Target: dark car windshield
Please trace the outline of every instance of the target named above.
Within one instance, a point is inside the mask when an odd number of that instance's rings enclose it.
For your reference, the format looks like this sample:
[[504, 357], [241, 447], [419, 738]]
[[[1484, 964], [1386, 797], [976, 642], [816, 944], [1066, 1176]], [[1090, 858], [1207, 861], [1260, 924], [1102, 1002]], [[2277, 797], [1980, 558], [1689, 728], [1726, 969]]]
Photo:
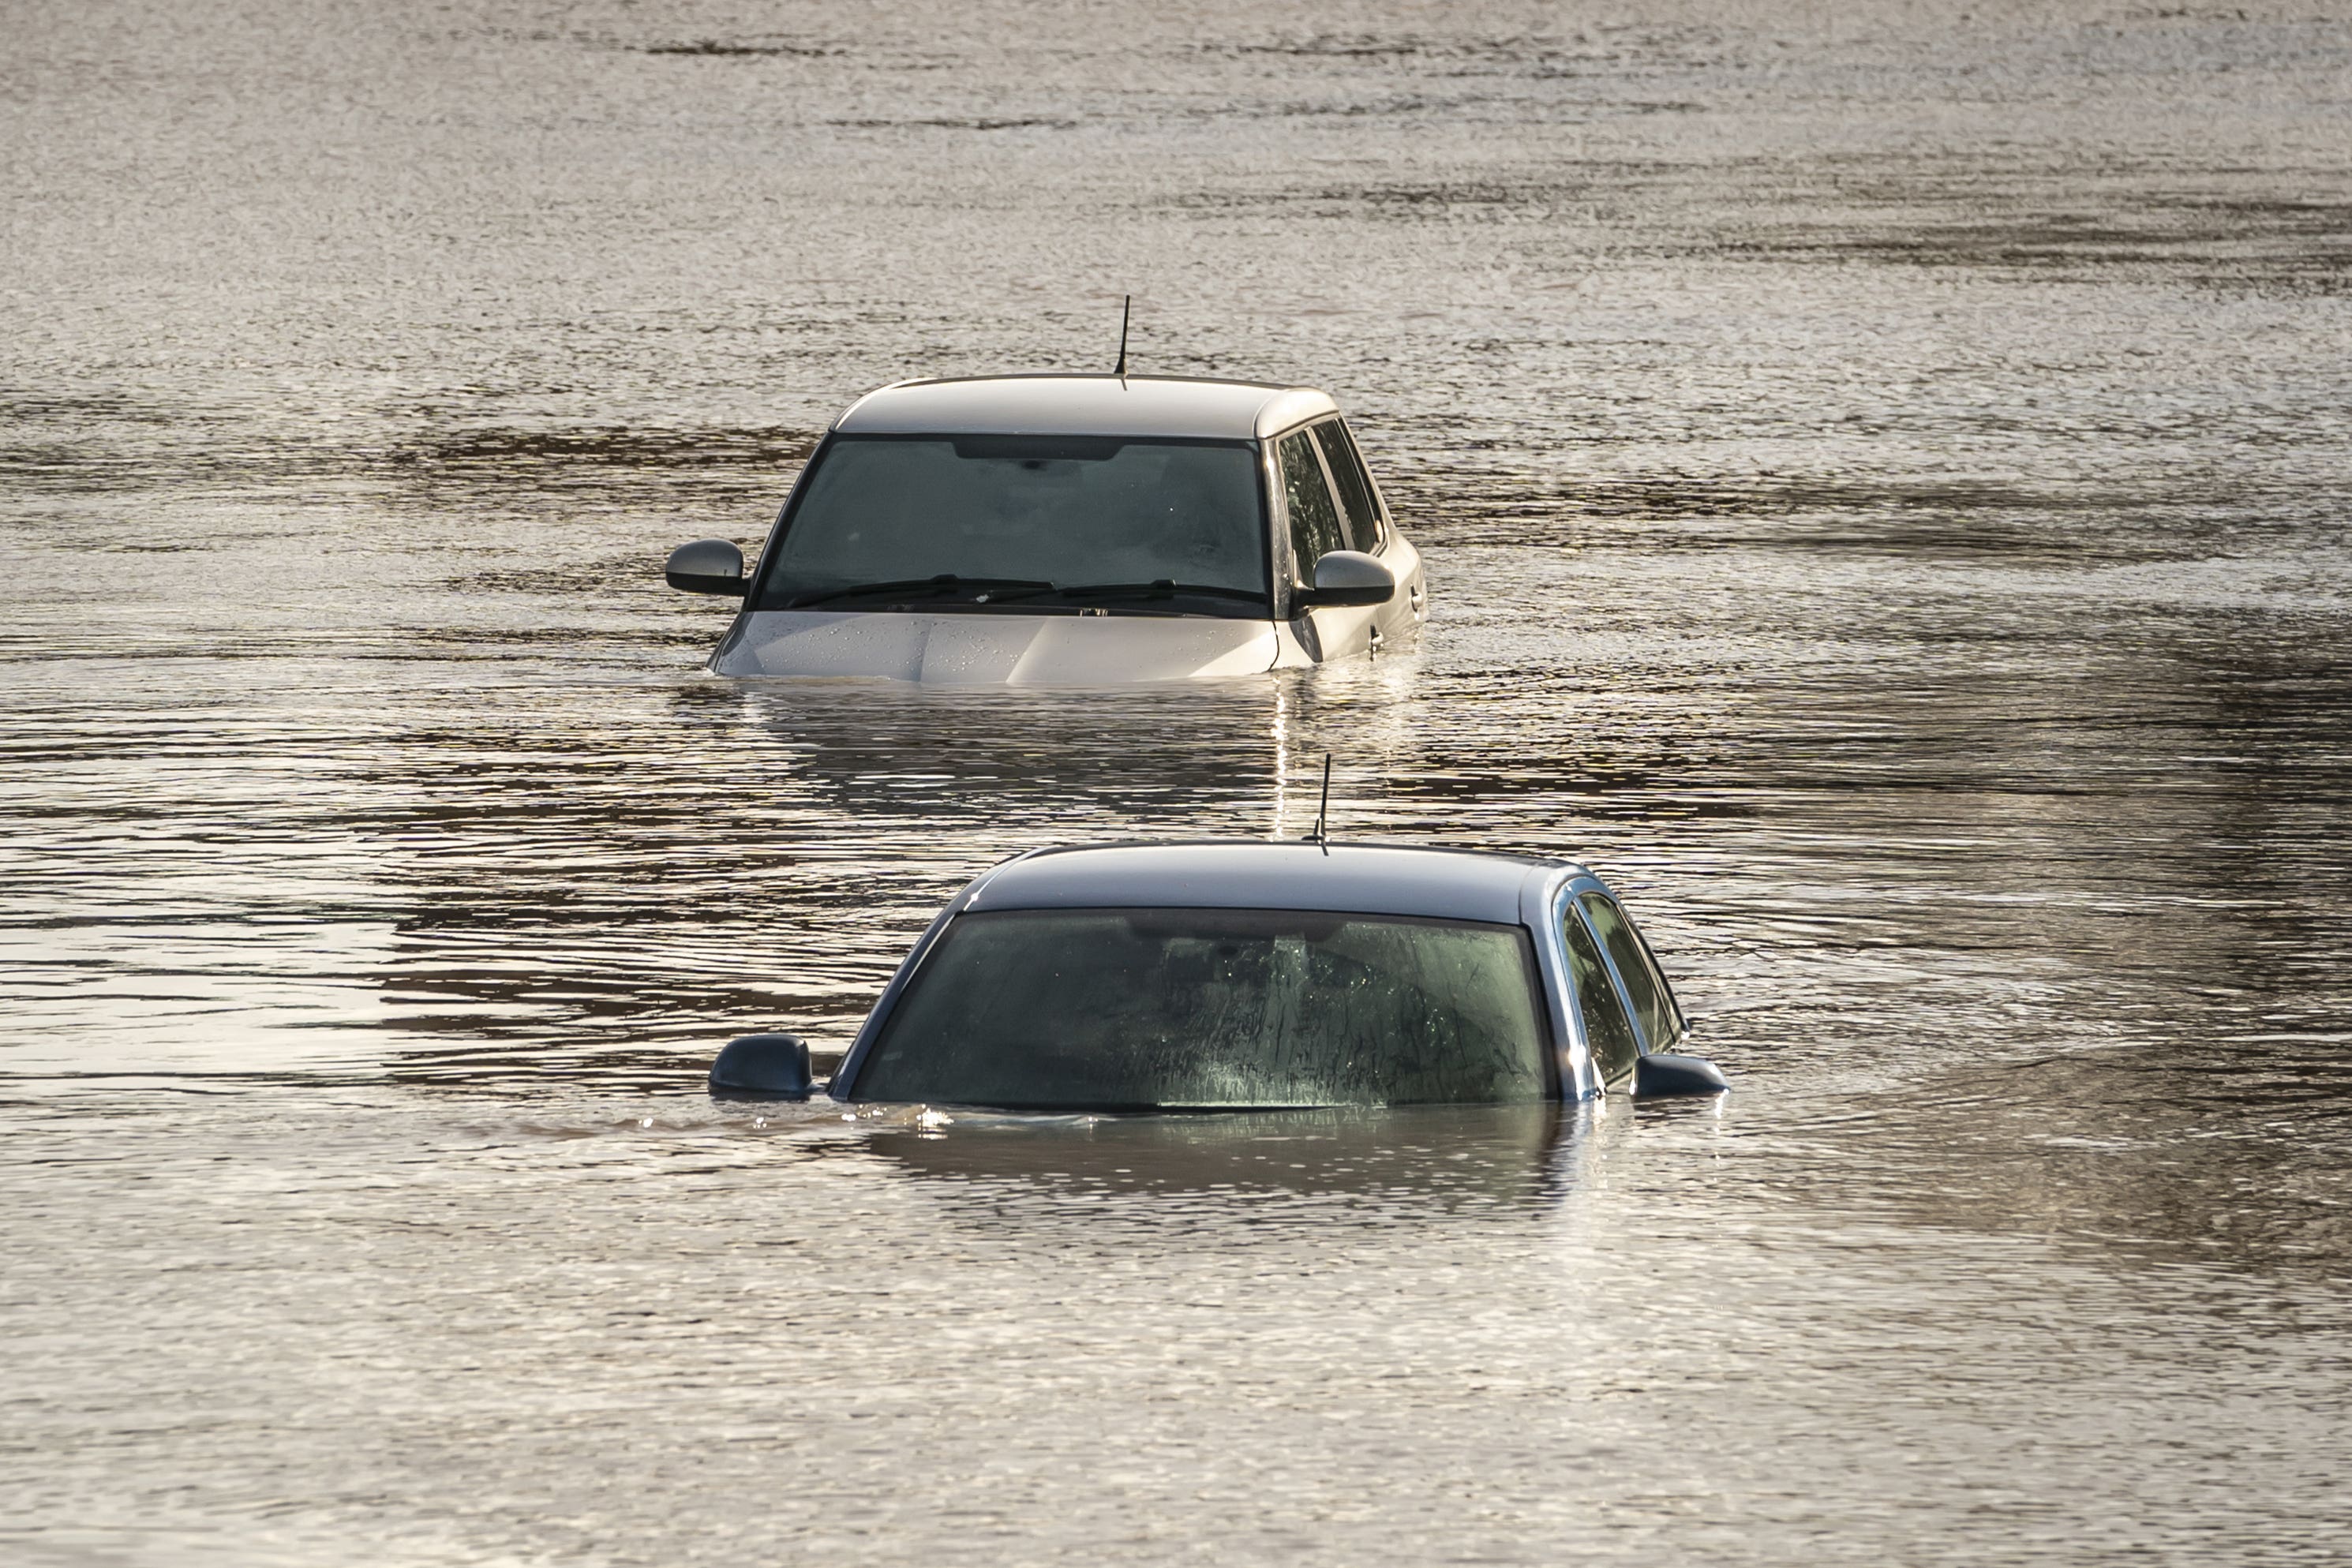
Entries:
[[1153, 1109], [1524, 1102], [1548, 1097], [1549, 1056], [1530, 943], [1518, 926], [1325, 914], [1251, 911], [1096, 909], [978, 913], [958, 917], [923, 961], [849, 1091], [854, 1098], [1033, 1109]]
[[944, 436], [938, 438], [840, 437], [829, 444], [809, 476], [762, 580], [758, 608], [778, 611], [814, 601], [842, 609], [876, 609], [911, 599], [927, 608], [1119, 609], [1248, 616], [1267, 614], [1267, 552], [1255, 451], [1246, 444], [1093, 438]]

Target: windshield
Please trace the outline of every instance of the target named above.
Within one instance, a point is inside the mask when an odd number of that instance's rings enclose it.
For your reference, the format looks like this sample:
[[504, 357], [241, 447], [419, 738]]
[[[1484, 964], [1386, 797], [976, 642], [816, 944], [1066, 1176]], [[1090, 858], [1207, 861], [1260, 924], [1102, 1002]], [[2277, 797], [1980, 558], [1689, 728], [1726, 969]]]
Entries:
[[924, 959], [854, 1084], [854, 1098], [1034, 1109], [1151, 1109], [1528, 1102], [1549, 1097], [1549, 1055], [1529, 940], [1517, 926], [1307, 913], [1182, 909], [995, 912], [961, 915]]
[[758, 609], [789, 609], [818, 601], [855, 610], [907, 602], [927, 609], [1016, 608], [1027, 612], [1099, 608], [1265, 617], [1269, 590], [1256, 452], [1248, 445], [1098, 438], [945, 436], [935, 439], [843, 437], [829, 444], [808, 478], [763, 578]]

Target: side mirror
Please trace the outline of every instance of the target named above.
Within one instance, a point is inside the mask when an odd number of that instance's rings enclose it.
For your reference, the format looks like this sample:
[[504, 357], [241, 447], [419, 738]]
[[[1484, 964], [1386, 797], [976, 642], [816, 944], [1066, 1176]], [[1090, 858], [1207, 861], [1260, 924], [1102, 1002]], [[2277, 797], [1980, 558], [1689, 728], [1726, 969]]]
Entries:
[[810, 1051], [800, 1037], [786, 1033], [761, 1033], [740, 1037], [726, 1044], [714, 1061], [708, 1079], [710, 1093], [719, 1095], [807, 1100], [813, 1089]]
[[1704, 1057], [1661, 1052], [1643, 1055], [1636, 1061], [1633, 1089], [1635, 1097], [1720, 1093], [1728, 1090], [1727, 1079], [1718, 1067]]
[[669, 554], [665, 566], [665, 579], [670, 587], [683, 591], [740, 597], [746, 592], [743, 553], [733, 543], [721, 539], [702, 539], [681, 546]]
[[1316, 563], [1313, 587], [1293, 599], [1302, 608], [1368, 606], [1387, 602], [1395, 596], [1398, 586], [1396, 576], [1386, 565], [1369, 554], [1349, 549], [1326, 552]]

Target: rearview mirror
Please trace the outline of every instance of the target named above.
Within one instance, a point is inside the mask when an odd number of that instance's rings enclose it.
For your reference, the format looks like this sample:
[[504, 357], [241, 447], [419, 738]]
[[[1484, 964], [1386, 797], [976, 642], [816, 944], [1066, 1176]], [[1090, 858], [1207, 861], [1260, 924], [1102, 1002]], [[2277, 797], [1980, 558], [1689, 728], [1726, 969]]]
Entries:
[[1302, 608], [1367, 606], [1383, 603], [1394, 597], [1398, 587], [1396, 576], [1386, 565], [1369, 554], [1349, 549], [1326, 552], [1316, 561], [1313, 588], [1293, 597]]
[[1719, 1093], [1727, 1091], [1727, 1081], [1722, 1071], [1707, 1059], [1694, 1055], [1657, 1052], [1637, 1058], [1633, 1091], [1636, 1097]]
[[741, 597], [746, 591], [743, 553], [731, 542], [721, 539], [703, 539], [686, 544], [672, 551], [665, 565], [665, 579], [670, 587], [683, 591]]
[[810, 1051], [800, 1037], [786, 1033], [760, 1033], [737, 1038], [722, 1049], [714, 1061], [709, 1077], [709, 1092], [719, 1095], [807, 1100], [813, 1089]]

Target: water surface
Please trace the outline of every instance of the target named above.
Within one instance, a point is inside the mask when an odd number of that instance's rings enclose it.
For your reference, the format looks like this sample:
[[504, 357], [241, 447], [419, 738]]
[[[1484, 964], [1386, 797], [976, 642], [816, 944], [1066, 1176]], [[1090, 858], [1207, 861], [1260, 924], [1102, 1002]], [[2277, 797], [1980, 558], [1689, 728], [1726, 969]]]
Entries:
[[[1543, 6], [759, 8], [661, 2], [553, 7], [18, 6], [0, 72], [0, 1200], [7, 1207], [0, 1545], [30, 1563], [1075, 1562], [2320, 1561], [2347, 1518], [2352, 959], [2352, 27], [2299, 7]], [[727, 1034], [786, 1022], [837, 1050], [939, 901], [1003, 855], [1079, 838], [1303, 833], [1328, 752], [1341, 835], [1572, 854], [1625, 893], [1738, 1087], [1722, 1105], [1089, 1124], [713, 1104], [698, 1075]], [[1430, 565], [1435, 616], [1421, 650], [1280, 680], [1121, 694], [730, 686], [700, 672], [724, 612], [660, 586], [659, 556], [689, 537], [758, 540], [818, 432], [853, 395], [901, 375], [1105, 366], [1130, 289], [1139, 369], [1310, 381], [1336, 392]]]

